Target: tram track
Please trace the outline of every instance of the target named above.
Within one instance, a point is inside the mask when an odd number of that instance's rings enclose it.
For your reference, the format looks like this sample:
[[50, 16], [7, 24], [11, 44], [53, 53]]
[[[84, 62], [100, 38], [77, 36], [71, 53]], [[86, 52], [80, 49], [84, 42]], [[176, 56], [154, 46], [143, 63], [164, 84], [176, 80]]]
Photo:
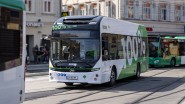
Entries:
[[[179, 93], [183, 91], [185, 91], [185, 89], [183, 89], [170, 93], [163, 95], [155, 97], [150, 98], [145, 100], [140, 101], [139, 103], [146, 102], [146, 101], [150, 101], [164, 97], [169, 96], [174, 94]], [[181, 99], [180, 99], [177, 104], [181, 104], [184, 99], [185, 101], [185, 97]]]
[[184, 97], [176, 104], [181, 104], [185, 103], [185, 95]]
[[[87, 94], [84, 95], [73, 99], [61, 101], [61, 104], [63, 104], [71, 102], [81, 98], [88, 97], [92, 95], [94, 95], [102, 92], [116, 88], [122, 86], [129, 84], [129, 83], [142, 81], [147, 78], [144, 78], [140, 80], [128, 81], [128, 82], [115, 85], [112, 87], [108, 88], [100, 89], [100, 91], [98, 91]], [[166, 70], [162, 72], [158, 73], [155, 74], [150, 76], [151, 77], [153, 77], [164, 73], [170, 71], [174, 69], [169, 69], [171, 70]], [[157, 87], [149, 89], [136, 92], [123, 95], [124, 96], [138, 93], [144, 91], [155, 89]], [[79, 103], [74, 103], [76, 104], [87, 103], [85, 102], [81, 102]], [[103, 100], [101, 99], [96, 99], [99, 100]]]
[[[44, 91], [38, 92], [28, 93], [25, 99], [25, 101], [41, 98], [42, 98], [55, 95], [59, 94], [63, 94], [67, 93], [70, 94], [74, 94], [74, 93], [71, 92], [79, 89], [84, 89], [82, 88], [86, 89], [86, 86], [82, 87], [83, 86], [72, 86], [74, 87], [69, 87], [61, 88], [54, 90]], [[91, 91], [92, 91], [92, 92], [85, 94], [81, 96], [77, 97], [67, 100], [63, 99], [65, 100], [61, 101], [62, 104], [65, 103], [71, 102], [81, 98], [87, 97], [93, 95], [106, 91], [122, 86], [126, 85], [133, 82], [143, 81], [143, 80], [147, 78], [143, 78], [139, 80], [126, 80], [125, 82], [125, 79], [123, 83], [123, 81], [120, 83], [119, 83], [112, 87], [99, 87], [95, 89], [93, 87], [91, 90], [91, 87], [87, 87], [87, 90], [79, 91], [75, 94], [78, 94], [80, 93], [81, 94]], [[171, 69], [169, 70], [165, 70], [161, 72], [154, 74], [148, 77], [152, 77], [165, 73], [169, 71], [171, 71]], [[135, 92], [133, 93], [128, 94], [124, 95], [121, 96], [124, 96], [134, 94], [139, 92]], [[97, 90], [99, 91], [94, 91]]]
[[[169, 86], [170, 85], [175, 83], [176, 81], [162, 85], [158, 86], [143, 90], [129, 93], [125, 94], [122, 94], [114, 96], [104, 98], [91, 100], [82, 102], [74, 103], [72, 104], [83, 104], [91, 102], [104, 100], [109, 99], [120, 97], [127, 96], [139, 93], [148, 91], [153, 90], [155, 91], [151, 93], [146, 95], [143, 97], [134, 101], [134, 102], [128, 104], [137, 104], [138, 103], [143, 99], [157, 92], [158, 91], [159, 91]], [[183, 90], [181, 91], [184, 91], [185, 89]], [[83, 96], [86, 97], [88, 96]], [[66, 101], [65, 103], [67, 103]]]
[[183, 77], [176, 80], [172, 82], [168, 83], [164, 85], [159, 88], [158, 88], [154, 91], [138, 99], [131, 103], [132, 104], [137, 104], [141, 102], [142, 102], [142, 100], [152, 95], [157, 92], [159, 92], [159, 91], [164, 89], [178, 82], [184, 78], [185, 78], [185, 76], [183, 76]]

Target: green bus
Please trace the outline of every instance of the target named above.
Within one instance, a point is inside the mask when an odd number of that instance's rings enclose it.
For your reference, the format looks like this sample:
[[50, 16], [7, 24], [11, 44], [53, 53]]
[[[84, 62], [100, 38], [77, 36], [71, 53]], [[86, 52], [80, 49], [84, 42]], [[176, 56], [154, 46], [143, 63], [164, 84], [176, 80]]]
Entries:
[[151, 36], [153, 37], [148, 37], [149, 51], [149, 63], [150, 67], [161, 66], [159, 67], [170, 66], [174, 67], [173, 66], [185, 64], [185, 37], [181, 36], [177, 36], [173, 37], [167, 36], [163, 37], [157, 36]]

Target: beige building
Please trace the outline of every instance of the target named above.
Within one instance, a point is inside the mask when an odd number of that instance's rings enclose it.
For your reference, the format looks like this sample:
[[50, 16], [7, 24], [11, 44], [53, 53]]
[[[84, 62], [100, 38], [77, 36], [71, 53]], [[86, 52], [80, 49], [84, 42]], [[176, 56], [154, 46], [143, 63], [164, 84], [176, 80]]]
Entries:
[[142, 24], [143, 24], [147, 27], [149, 35], [185, 35], [185, 0], [63, 0], [62, 4], [63, 6], [63, 11], [67, 12], [71, 15], [100, 15], [107, 16], [118, 19], [126, 20]]
[[40, 48], [40, 42], [41, 38], [47, 36], [47, 35], [51, 35], [51, 28], [55, 20], [57, 20], [60, 16], [60, 0], [25, 0], [26, 8], [26, 13], [27, 17], [26, 19], [26, 23], [27, 29], [26, 27], [27, 41], [28, 46], [27, 48], [29, 57], [30, 55], [30, 60], [32, 61], [34, 60], [33, 55], [33, 54], [32, 50], [35, 45], [38, 45]]

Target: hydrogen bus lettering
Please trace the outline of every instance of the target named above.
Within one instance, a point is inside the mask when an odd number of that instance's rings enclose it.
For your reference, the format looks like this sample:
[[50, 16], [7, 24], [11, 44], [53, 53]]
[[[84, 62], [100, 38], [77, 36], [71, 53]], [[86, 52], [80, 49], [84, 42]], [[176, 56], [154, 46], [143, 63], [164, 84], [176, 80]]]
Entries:
[[[146, 54], [145, 50], [146, 52], [146, 45], [144, 44], [146, 44], [144, 41], [143, 42], [141, 37], [133, 37], [127, 36], [126, 39], [124, 38], [121, 39], [121, 41], [123, 48], [123, 55], [126, 56], [126, 58], [125, 56], [127, 63], [128, 61], [128, 65], [132, 65], [133, 59], [133, 57], [136, 62], [138, 59], [139, 53], [140, 53], [140, 56], [144, 55]], [[124, 68], [126, 68], [126, 63], [125, 66]], [[140, 50], [140, 52], [139, 52], [139, 48]]]

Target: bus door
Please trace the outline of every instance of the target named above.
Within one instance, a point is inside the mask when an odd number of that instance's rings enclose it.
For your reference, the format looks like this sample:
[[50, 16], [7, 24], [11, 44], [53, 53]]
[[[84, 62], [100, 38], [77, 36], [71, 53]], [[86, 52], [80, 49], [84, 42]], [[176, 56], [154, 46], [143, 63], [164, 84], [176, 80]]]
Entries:
[[185, 40], [181, 40], [179, 43], [179, 54], [181, 55], [179, 55], [181, 58], [181, 63], [179, 64], [185, 64]]
[[161, 39], [161, 43], [160, 52], [160, 56], [161, 56], [164, 63], [161, 64], [165, 64], [166, 62], [166, 64], [170, 63], [171, 59], [170, 46], [170, 44], [168, 40], [166, 39]]
[[102, 58], [104, 69], [105, 67], [104, 71], [108, 71], [109, 69], [109, 64], [110, 66], [108, 59], [109, 61], [109, 49], [108, 36], [107, 34], [103, 34], [102, 37]]

